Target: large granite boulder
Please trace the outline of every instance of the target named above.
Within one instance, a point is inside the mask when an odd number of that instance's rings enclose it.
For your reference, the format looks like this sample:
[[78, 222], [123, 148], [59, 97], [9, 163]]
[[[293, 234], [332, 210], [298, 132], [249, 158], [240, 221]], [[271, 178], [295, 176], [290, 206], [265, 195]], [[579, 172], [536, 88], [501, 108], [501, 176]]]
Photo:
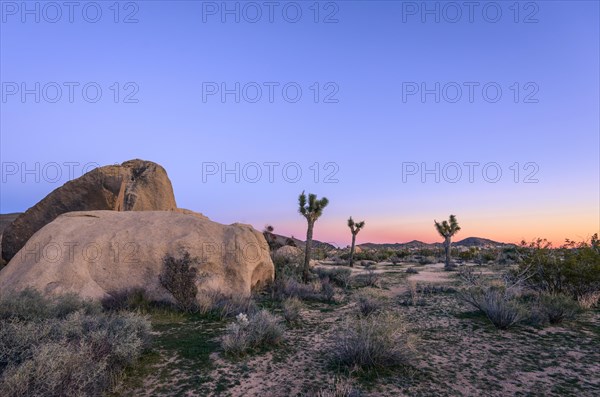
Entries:
[[135, 288], [143, 288], [151, 299], [172, 301], [172, 296], [160, 284], [159, 277], [164, 269], [163, 259], [167, 256], [180, 257], [187, 251], [192, 258], [198, 258], [195, 266], [197, 271], [196, 282], [201, 299], [203, 291], [217, 291], [227, 294], [249, 295], [252, 289], [263, 285], [273, 280], [274, 268], [264, 236], [250, 226], [242, 224], [223, 225], [212, 221], [200, 214], [182, 210], [176, 211], [154, 211], [132, 212], [98, 211], [72, 212], [61, 215], [34, 234], [20, 251], [0, 273], [0, 294], [32, 287], [47, 295], [74, 292], [85, 298], [100, 299], [109, 297], [113, 293]]
[[154, 162], [139, 160], [131, 160], [119, 165], [113, 165], [97, 168], [76, 179], [68, 182], [53, 191], [42, 200], [15, 219], [3, 232], [1, 257], [8, 262], [21, 249], [32, 235], [61, 214], [73, 211], [101, 210], [132, 211], [171, 210], [177, 208], [171, 183], [164, 168]]

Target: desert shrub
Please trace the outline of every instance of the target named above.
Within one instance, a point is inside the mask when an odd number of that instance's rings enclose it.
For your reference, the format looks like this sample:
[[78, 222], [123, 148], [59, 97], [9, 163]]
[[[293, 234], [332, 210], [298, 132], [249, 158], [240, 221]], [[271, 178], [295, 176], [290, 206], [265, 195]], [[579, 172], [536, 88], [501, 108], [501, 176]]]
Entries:
[[372, 294], [366, 293], [364, 292], [357, 295], [357, 307], [360, 315], [367, 316], [379, 312], [383, 307], [383, 302]]
[[419, 273], [417, 269], [413, 267], [411, 267], [406, 269], [406, 273], [411, 274], [417, 274]]
[[563, 295], [554, 295], [543, 293], [538, 297], [537, 308], [543, 320], [551, 324], [557, 324], [562, 322], [565, 320], [571, 320], [575, 318], [579, 310], [578, 304], [570, 297]]
[[452, 293], [456, 292], [456, 288], [447, 285], [441, 284], [426, 283], [424, 284], [417, 284], [416, 288], [417, 292], [422, 294], [429, 295], [444, 293]]
[[407, 333], [403, 323], [398, 317], [387, 314], [380, 314], [357, 318], [349, 318], [334, 332], [331, 345], [331, 354], [333, 362], [337, 365], [353, 369], [364, 370], [393, 367], [408, 364], [413, 354], [413, 338]]
[[247, 314], [252, 314], [259, 310], [256, 303], [252, 297], [238, 294], [233, 295], [224, 294], [218, 291], [203, 291], [198, 298], [197, 311], [201, 314], [215, 317], [222, 320], [223, 319], [233, 317], [240, 313]]
[[226, 354], [239, 357], [244, 355], [249, 351], [277, 345], [282, 342], [284, 329], [283, 329], [280, 318], [265, 310], [262, 310], [249, 316], [243, 314], [239, 314], [234, 321], [227, 326], [226, 332], [221, 341], [221, 345]]
[[315, 268], [313, 271], [322, 280], [326, 278], [343, 288], [347, 288], [349, 286], [352, 272], [349, 268], [335, 268], [331, 269], [325, 268]]
[[410, 281], [408, 284], [409, 290], [403, 295], [403, 299], [400, 303], [404, 305], [409, 306], [425, 305], [425, 302], [421, 289], [415, 281]]
[[421, 265], [423, 265], [434, 264], [438, 262], [436, 258], [432, 256], [422, 256], [418, 259], [418, 263]]
[[296, 259], [282, 257], [278, 257], [273, 260], [275, 271], [275, 279], [271, 286], [272, 292], [281, 291], [285, 289], [285, 285], [291, 280], [301, 281], [303, 278], [303, 268], [302, 264], [304, 260], [302, 254]]
[[361, 262], [360, 260], [360, 265], [364, 267], [366, 269], [368, 269], [375, 266], [376, 264], [376, 262], [371, 260], [362, 260]]
[[284, 300], [287, 298], [294, 297], [303, 300], [319, 300], [320, 296], [319, 289], [320, 283], [304, 283], [292, 277], [282, 278], [275, 281], [275, 282], [272, 286], [272, 294], [275, 300]]
[[349, 378], [335, 378], [327, 387], [320, 390], [313, 396], [318, 397], [360, 397], [362, 394], [359, 389], [355, 388]]
[[320, 289], [321, 295], [323, 300], [327, 302], [333, 302], [335, 299], [335, 289], [333, 285], [330, 281], [329, 278], [325, 278], [321, 280], [320, 281]]
[[41, 293], [36, 290], [28, 288], [22, 291], [5, 295], [0, 300], [0, 320], [10, 319], [27, 321], [54, 318], [63, 318], [72, 313], [78, 311], [84, 311], [87, 315], [101, 312], [101, 306], [95, 302], [80, 299], [76, 294], [65, 294], [46, 298]]
[[140, 287], [132, 288], [109, 292], [109, 296], [105, 297], [101, 302], [103, 308], [110, 311], [131, 310], [136, 310], [147, 311], [154, 307], [170, 307], [173, 305], [168, 302], [156, 302], [149, 299], [144, 289]]
[[178, 258], [168, 255], [163, 258], [163, 270], [159, 277], [160, 283], [173, 297], [179, 309], [188, 312], [196, 312], [198, 308], [196, 297], [198, 292], [196, 285], [197, 270], [193, 266], [197, 263], [197, 259], [192, 258], [188, 252], [184, 252], [182, 256]]
[[379, 275], [372, 269], [367, 269], [367, 273], [360, 274], [354, 277], [355, 282], [360, 286], [367, 287], [374, 287], [379, 288], [381, 287], [381, 283]]
[[387, 261], [393, 254], [394, 256], [394, 252], [389, 250], [381, 250], [376, 253], [376, 260], [379, 262]]
[[344, 266], [348, 265], [348, 261], [343, 259], [338, 256], [335, 256], [330, 259], [333, 263], [334, 265], [339, 266]]
[[[359, 252], [355, 252], [354, 255], [353, 259], [356, 261], [376, 261], [377, 259], [377, 252], [373, 250], [367, 250], [369, 249]], [[348, 260], [349, 258], [349, 252], [346, 252], [339, 255], [341, 259]]]
[[26, 295], [31, 303], [33, 298], [44, 308], [33, 315], [31, 311], [24, 313], [23, 308], [6, 303], [16, 297], [3, 298], [0, 302], [4, 315], [0, 322], [0, 396], [42, 395], [59, 396], [100, 395], [114, 384], [122, 370], [136, 361], [150, 342], [150, 324], [147, 318], [133, 313], [102, 313], [96, 310], [90, 310], [90, 303], [76, 299], [72, 296], [54, 298], [48, 301], [38, 300], [38, 296], [30, 291]]
[[294, 298], [289, 298], [284, 300], [282, 304], [283, 314], [285, 320], [289, 323], [293, 323], [297, 322], [300, 318], [300, 313], [303, 305], [301, 301], [297, 298], [293, 297]]
[[600, 301], [600, 291], [594, 291], [596, 292], [591, 292], [585, 293], [581, 295], [577, 298], [577, 300], [579, 304], [582, 309], [587, 310], [592, 308], [597, 305]]
[[522, 307], [519, 303], [518, 298], [514, 291], [510, 288], [500, 285], [480, 285], [466, 288], [459, 291], [459, 297], [464, 301], [485, 314], [495, 327], [499, 329], [508, 329], [523, 319], [525, 314]]
[[545, 240], [538, 239], [537, 241], [527, 244], [523, 242], [519, 248], [521, 259], [518, 269], [519, 272], [530, 272], [526, 282], [528, 287], [537, 291], [543, 291], [553, 294], [566, 294], [577, 300], [584, 296], [600, 291], [600, 241], [597, 234], [592, 237], [590, 242], [584, 242], [578, 243], [570, 241], [558, 248], [553, 248], [551, 244]]

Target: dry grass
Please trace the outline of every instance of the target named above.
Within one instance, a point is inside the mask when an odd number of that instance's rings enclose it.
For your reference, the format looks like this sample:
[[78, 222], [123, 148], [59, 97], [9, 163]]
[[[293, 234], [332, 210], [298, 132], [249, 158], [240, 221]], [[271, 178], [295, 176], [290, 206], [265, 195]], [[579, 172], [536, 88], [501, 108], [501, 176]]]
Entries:
[[62, 396], [101, 395], [115, 384], [122, 370], [135, 362], [150, 344], [150, 323], [145, 317], [132, 313], [101, 313], [98, 306], [76, 299], [71, 295], [45, 300], [35, 291], [28, 290], [20, 294], [3, 298], [0, 302], [2, 317], [0, 321], [0, 396]]
[[385, 313], [361, 318], [347, 318], [333, 335], [331, 347], [331, 355], [335, 364], [352, 369], [364, 370], [390, 368], [408, 364], [414, 355], [414, 339], [407, 331], [402, 321], [395, 315]]

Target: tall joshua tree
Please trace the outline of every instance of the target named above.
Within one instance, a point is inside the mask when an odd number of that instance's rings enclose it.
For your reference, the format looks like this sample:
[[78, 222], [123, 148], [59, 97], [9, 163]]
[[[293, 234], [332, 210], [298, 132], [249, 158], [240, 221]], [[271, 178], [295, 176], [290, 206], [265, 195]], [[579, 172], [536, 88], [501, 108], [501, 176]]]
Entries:
[[329, 203], [328, 199], [324, 197], [318, 201], [316, 194], [308, 194], [308, 204], [307, 202], [307, 198], [303, 190], [299, 197], [299, 211], [307, 220], [308, 225], [307, 232], [305, 252], [305, 257], [303, 271], [303, 278], [306, 283], [309, 278], [310, 268], [309, 266], [314, 225], [323, 212], [323, 210]]
[[441, 236], [444, 237], [445, 261], [445, 270], [451, 270], [452, 268], [450, 263], [451, 251], [451, 240], [454, 235], [461, 229], [458, 223], [455, 215], [450, 215], [449, 221], [444, 220], [443, 222], [439, 223], [434, 220], [434, 222], [436, 229]]
[[363, 221], [356, 223], [354, 221], [351, 216], [347, 222], [349, 228], [350, 228], [352, 236], [352, 240], [350, 253], [349, 264], [352, 268], [353, 264], [353, 259], [355, 248], [355, 244], [356, 236], [359, 232], [365, 225], [365, 222]]

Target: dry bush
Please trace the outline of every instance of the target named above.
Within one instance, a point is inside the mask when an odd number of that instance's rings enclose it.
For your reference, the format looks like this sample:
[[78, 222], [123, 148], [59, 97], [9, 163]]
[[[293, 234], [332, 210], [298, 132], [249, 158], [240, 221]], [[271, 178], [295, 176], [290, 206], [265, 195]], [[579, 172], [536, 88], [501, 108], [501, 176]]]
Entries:
[[373, 294], [362, 292], [357, 296], [357, 307], [360, 315], [364, 316], [368, 316], [375, 313], [379, 312], [383, 307], [383, 302], [377, 297]]
[[179, 309], [190, 313], [199, 311], [196, 298], [198, 293], [196, 283], [197, 269], [193, 266], [197, 264], [197, 259], [191, 257], [188, 252], [184, 252], [182, 256], [178, 258], [168, 255], [163, 258], [163, 270], [159, 277], [160, 283], [173, 297]]
[[241, 313], [246, 314], [252, 314], [259, 310], [252, 296], [236, 295], [227, 295], [217, 291], [206, 291], [199, 294], [197, 307], [198, 312], [204, 315], [213, 316], [220, 319], [231, 318]]
[[[29, 290], [27, 293], [3, 298], [0, 302], [3, 317], [0, 321], [0, 396], [62, 396], [101, 395], [112, 386], [122, 370], [136, 361], [150, 342], [150, 323], [147, 318], [133, 313], [103, 313], [91, 309], [90, 302], [78, 301], [72, 296], [57, 297], [47, 301], [40, 300], [38, 295]], [[30, 304], [33, 300], [40, 305], [36, 310], [28, 310], [14, 301], [21, 297]]]
[[404, 294], [404, 299], [401, 303], [404, 305], [409, 306], [425, 305], [425, 301], [421, 293], [421, 289], [415, 281], [411, 280], [408, 283], [409, 291]]
[[356, 284], [362, 287], [370, 287], [381, 288], [381, 281], [379, 275], [372, 269], [367, 269], [367, 273], [360, 274], [354, 277]]
[[491, 285], [473, 286], [459, 291], [459, 297], [464, 301], [485, 314], [495, 327], [499, 329], [508, 329], [525, 318], [525, 314], [518, 300], [518, 296], [509, 288], [503, 286]]
[[417, 274], [419, 273], [417, 269], [413, 267], [411, 267], [406, 269], [406, 273], [411, 274]]
[[334, 363], [351, 369], [364, 370], [392, 367], [409, 364], [414, 353], [413, 338], [408, 334], [402, 321], [396, 316], [384, 313], [360, 318], [348, 318], [333, 334], [331, 346], [331, 355]]
[[297, 322], [300, 318], [300, 313], [303, 306], [301, 301], [297, 298], [293, 297], [284, 300], [282, 306], [284, 319], [289, 323], [293, 323]]
[[294, 297], [304, 301], [323, 301], [330, 302], [335, 299], [335, 289], [328, 279], [320, 280], [321, 279], [315, 280], [309, 283], [303, 283], [293, 278], [282, 278], [274, 283], [271, 288], [272, 298], [281, 301]]
[[330, 384], [328, 387], [320, 390], [313, 396], [318, 397], [360, 397], [362, 394], [359, 389], [355, 388], [351, 380], [347, 378], [336, 378]]
[[283, 339], [284, 330], [280, 318], [265, 310], [262, 310], [250, 316], [241, 313], [237, 316], [235, 321], [227, 326], [226, 332], [221, 341], [221, 345], [226, 354], [237, 357], [243, 356], [249, 351], [274, 346], [280, 344]]
[[475, 274], [472, 269], [464, 268], [460, 272], [461, 279], [467, 282], [468, 286], [459, 290], [457, 295], [460, 299], [485, 314], [495, 327], [499, 329], [507, 329], [515, 325], [529, 316], [521, 302], [522, 285], [526, 277], [526, 273], [507, 275], [501, 279], [497, 280], [485, 280], [481, 274]]
[[597, 306], [600, 301], [600, 291], [594, 291], [596, 292], [591, 292], [585, 293], [579, 296], [578, 298], [578, 302], [581, 308], [585, 310], [587, 310], [591, 309], [596, 306]]
[[327, 302], [333, 302], [335, 299], [335, 289], [333, 285], [330, 281], [329, 278], [325, 278], [320, 281], [320, 289], [321, 295], [323, 300]]
[[315, 268], [313, 271], [321, 280], [328, 279], [332, 282], [345, 289], [349, 286], [351, 278], [352, 271], [347, 268], [336, 268], [332, 269], [322, 268]]

